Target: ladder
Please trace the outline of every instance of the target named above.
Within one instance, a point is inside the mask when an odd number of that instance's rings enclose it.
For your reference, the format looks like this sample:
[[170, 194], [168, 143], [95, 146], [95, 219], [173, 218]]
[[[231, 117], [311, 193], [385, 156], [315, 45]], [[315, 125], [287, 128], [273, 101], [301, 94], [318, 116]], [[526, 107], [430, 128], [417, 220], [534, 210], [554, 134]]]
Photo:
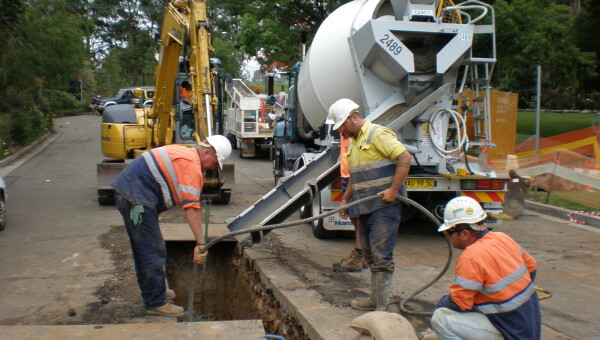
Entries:
[[230, 106], [233, 108], [239, 108], [241, 103], [242, 98], [251, 97], [258, 97], [241, 79], [233, 79], [226, 83], [225, 89], [227, 93], [231, 100], [232, 105]]
[[492, 140], [491, 117], [490, 90], [490, 78], [493, 64], [489, 62], [475, 62], [470, 65], [470, 80], [472, 95], [472, 104], [469, 110], [472, 114], [473, 122], [473, 128], [472, 135], [475, 140], [469, 141], [469, 145], [484, 149], [487, 147], [496, 147]]

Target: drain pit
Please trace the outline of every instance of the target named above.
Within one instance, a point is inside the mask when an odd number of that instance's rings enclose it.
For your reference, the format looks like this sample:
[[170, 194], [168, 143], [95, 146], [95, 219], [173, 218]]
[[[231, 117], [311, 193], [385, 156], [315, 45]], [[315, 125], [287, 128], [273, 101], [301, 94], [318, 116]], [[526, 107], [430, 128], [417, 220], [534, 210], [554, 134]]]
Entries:
[[[254, 270], [251, 260], [241, 255], [237, 247], [237, 242], [228, 242], [224, 241], [213, 246], [209, 251], [207, 259], [205, 273], [203, 273], [203, 266], [199, 266], [194, 292], [194, 321], [215, 321], [261, 319], [266, 333], [282, 335], [288, 340], [305, 338], [301, 327], [288, 315], [283, 311], [278, 301], [274, 298], [272, 290], [267, 287], [261, 282], [259, 274]], [[169, 287], [176, 292], [175, 303], [187, 309], [189, 287], [190, 287], [193, 263], [191, 262], [195, 242], [177, 242], [167, 242], [167, 254], [166, 271]]]

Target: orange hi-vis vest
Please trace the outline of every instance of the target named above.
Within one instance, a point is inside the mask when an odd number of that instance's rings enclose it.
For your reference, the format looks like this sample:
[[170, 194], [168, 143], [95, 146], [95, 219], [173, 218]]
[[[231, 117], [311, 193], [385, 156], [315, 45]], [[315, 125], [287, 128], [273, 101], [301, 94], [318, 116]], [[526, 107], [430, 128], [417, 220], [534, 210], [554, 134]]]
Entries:
[[515, 310], [528, 301], [535, 292], [530, 274], [537, 270], [537, 263], [533, 257], [506, 234], [499, 232], [487, 232], [484, 236], [466, 248], [457, 260], [456, 265], [456, 275], [454, 283], [451, 287], [451, 299], [463, 310], [474, 309], [485, 314], [505, 313]]
[[178, 145], [168, 145], [163, 147], [157, 148], [142, 154], [150, 171], [160, 187], [167, 209], [176, 206], [181, 206], [185, 209], [190, 208], [200, 208], [200, 197], [203, 184], [203, 178], [199, 154], [197, 148], [190, 148]]

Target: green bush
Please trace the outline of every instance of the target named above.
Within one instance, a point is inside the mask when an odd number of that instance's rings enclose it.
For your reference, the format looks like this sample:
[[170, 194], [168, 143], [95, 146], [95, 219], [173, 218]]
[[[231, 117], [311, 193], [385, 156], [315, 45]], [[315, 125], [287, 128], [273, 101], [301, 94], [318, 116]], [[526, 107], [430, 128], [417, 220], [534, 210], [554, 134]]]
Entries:
[[79, 115], [86, 112], [86, 108], [84, 104], [81, 104], [79, 100], [73, 95], [69, 93], [61, 91], [55, 90], [49, 90], [44, 93], [47, 100], [48, 106], [48, 111], [56, 117], [60, 117], [71, 116]]
[[0, 140], [0, 159], [2, 159], [8, 156], [9, 156], [10, 153], [8, 149], [8, 145], [2, 140]]
[[4, 142], [10, 146], [27, 145], [46, 132], [51, 132], [53, 127], [52, 126], [53, 117], [51, 114], [47, 114], [35, 109], [31, 108], [27, 110], [20, 110], [16, 111], [11, 114], [11, 123], [9, 129], [9, 141]]

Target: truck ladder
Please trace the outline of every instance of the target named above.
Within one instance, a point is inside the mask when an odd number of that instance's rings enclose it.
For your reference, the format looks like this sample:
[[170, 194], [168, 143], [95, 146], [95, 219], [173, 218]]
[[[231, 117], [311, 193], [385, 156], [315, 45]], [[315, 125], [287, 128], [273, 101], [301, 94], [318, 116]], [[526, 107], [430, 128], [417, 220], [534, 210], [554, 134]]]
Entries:
[[470, 80], [472, 91], [472, 106], [471, 111], [473, 119], [473, 134], [474, 140], [469, 142], [469, 146], [475, 146], [484, 147], [489, 146], [494, 147], [492, 139], [490, 97], [490, 75], [492, 66], [487, 62], [482, 63], [474, 63], [470, 65]]
[[231, 99], [234, 104], [233, 107], [240, 108], [241, 98], [248, 97], [258, 97], [253, 91], [251, 91], [248, 87], [241, 79], [233, 79], [226, 83], [225, 89], [228, 95]]

